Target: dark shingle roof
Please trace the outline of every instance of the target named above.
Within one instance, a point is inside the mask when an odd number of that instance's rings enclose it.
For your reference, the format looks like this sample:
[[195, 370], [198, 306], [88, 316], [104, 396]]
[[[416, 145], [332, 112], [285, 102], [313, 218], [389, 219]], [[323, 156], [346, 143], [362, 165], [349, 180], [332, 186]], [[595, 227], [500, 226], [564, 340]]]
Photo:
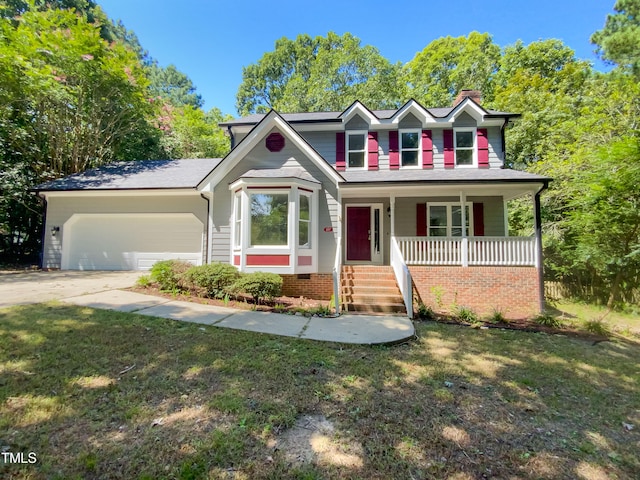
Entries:
[[[339, 122], [343, 112], [311, 112], [307, 113], [284, 113], [280, 114], [287, 122], [292, 123], [327, 122]], [[220, 127], [243, 125], [254, 125], [260, 122], [266, 114], [252, 114], [247, 116], [220, 123]], [[434, 118], [443, 118], [448, 116], [455, 107], [446, 107], [444, 108], [430, 108], [426, 109]], [[390, 119], [398, 110], [373, 110], [372, 113], [379, 119]], [[487, 110], [490, 116], [507, 117], [511, 117], [516, 114], [491, 110]]]
[[319, 184], [321, 183], [305, 170], [300, 167], [289, 167], [285, 166], [285, 167], [274, 169], [253, 169], [246, 172], [239, 178], [283, 178], [293, 178], [300, 179]]
[[182, 160], [156, 160], [125, 162], [118, 162], [41, 184], [34, 188], [35, 191], [101, 190], [159, 189], [195, 188], [211, 171], [222, 159], [184, 159]]
[[355, 170], [340, 172], [348, 184], [359, 183], [414, 182], [448, 182], [467, 183], [490, 182], [549, 182], [551, 178], [525, 172], [507, 169], [481, 169], [475, 168], [459, 169], [408, 169], [371, 171], [367, 170]]

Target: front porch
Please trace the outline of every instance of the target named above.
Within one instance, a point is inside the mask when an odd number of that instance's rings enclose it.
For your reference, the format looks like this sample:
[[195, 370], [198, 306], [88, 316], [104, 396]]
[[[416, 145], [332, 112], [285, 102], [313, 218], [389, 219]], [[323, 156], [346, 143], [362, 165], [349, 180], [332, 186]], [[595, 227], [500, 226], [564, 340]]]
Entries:
[[[343, 265], [374, 266], [391, 266], [408, 314], [412, 318], [415, 302], [422, 302], [440, 310], [451, 310], [457, 306], [470, 307], [482, 316], [498, 310], [513, 318], [534, 315], [542, 309], [542, 269], [539, 208], [541, 185], [521, 184], [489, 185], [480, 183], [472, 185], [457, 185], [399, 188], [392, 194], [384, 194], [380, 188], [364, 187], [342, 193], [342, 211], [344, 240], [339, 242], [334, 272], [335, 296], [339, 298], [338, 286]], [[535, 233], [530, 236], [509, 236], [507, 202], [526, 195], [531, 197], [531, 218]]]

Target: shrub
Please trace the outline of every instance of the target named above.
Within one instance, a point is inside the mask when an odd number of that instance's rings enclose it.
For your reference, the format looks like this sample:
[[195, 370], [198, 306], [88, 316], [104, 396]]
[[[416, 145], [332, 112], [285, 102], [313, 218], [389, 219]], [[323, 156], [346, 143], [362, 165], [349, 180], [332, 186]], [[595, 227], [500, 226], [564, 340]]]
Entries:
[[188, 262], [180, 260], [164, 260], [155, 263], [151, 268], [150, 273], [150, 277], [152, 281], [158, 284], [161, 290], [172, 291], [179, 291], [184, 289], [184, 275], [192, 266], [192, 264]]
[[196, 290], [199, 294], [213, 298], [222, 298], [227, 294], [228, 290], [238, 279], [240, 275], [237, 269], [233, 265], [222, 263], [214, 263], [192, 267], [186, 272], [185, 277], [186, 282]]
[[456, 312], [456, 318], [460, 321], [470, 323], [478, 323], [478, 317], [476, 313], [472, 309], [468, 307], [460, 306]]
[[585, 330], [589, 332], [594, 334], [603, 336], [608, 337], [611, 333], [609, 326], [600, 319], [595, 319], [591, 320], [584, 321], [584, 326]]
[[417, 303], [416, 313], [417, 317], [423, 320], [431, 320], [435, 318], [435, 314], [433, 310], [430, 306], [426, 305], [422, 302]]
[[145, 288], [150, 286], [153, 282], [150, 275], [144, 275], [140, 277], [139, 277], [136, 283], [137, 286]]
[[562, 326], [562, 322], [556, 317], [549, 313], [546, 312], [539, 315], [534, 319], [535, 323], [544, 326], [554, 328], [559, 328]]
[[244, 274], [233, 284], [232, 290], [245, 293], [250, 295], [256, 303], [260, 303], [264, 299], [269, 299], [281, 295], [283, 279], [277, 274], [264, 272], [256, 272], [252, 273]]
[[497, 309], [494, 309], [491, 315], [489, 316], [488, 321], [491, 323], [505, 323], [506, 319], [504, 315], [501, 310]]

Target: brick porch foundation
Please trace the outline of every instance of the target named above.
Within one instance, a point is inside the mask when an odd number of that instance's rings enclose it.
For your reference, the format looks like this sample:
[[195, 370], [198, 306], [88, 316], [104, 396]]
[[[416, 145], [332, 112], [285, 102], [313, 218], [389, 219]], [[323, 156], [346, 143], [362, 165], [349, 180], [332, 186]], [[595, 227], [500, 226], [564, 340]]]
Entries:
[[330, 300], [333, 293], [333, 278], [332, 274], [323, 274], [311, 273], [313, 274], [285, 275], [281, 275], [283, 282], [282, 292], [284, 296], [298, 297], [302, 296], [313, 299], [320, 300]]
[[506, 318], [523, 318], [537, 315], [540, 311], [539, 304], [539, 289], [537, 269], [533, 267], [485, 267], [481, 266], [471, 267], [449, 266], [409, 266], [414, 286], [414, 292], [422, 302], [437, 311], [450, 311], [453, 305], [471, 307], [479, 316], [488, 316], [495, 310], [501, 311]]

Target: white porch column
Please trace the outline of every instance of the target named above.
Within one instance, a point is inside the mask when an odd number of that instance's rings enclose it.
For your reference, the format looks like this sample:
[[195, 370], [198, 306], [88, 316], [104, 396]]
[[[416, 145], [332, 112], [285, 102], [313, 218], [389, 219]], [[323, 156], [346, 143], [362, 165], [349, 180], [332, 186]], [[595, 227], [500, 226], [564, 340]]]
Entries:
[[543, 258], [542, 239], [541, 213], [540, 200], [540, 195], [543, 190], [547, 188], [547, 183], [540, 190], [533, 195], [534, 220], [536, 243], [536, 255], [535, 261], [538, 274], [539, 292], [539, 301], [540, 311], [544, 312], [546, 308], [544, 286]]
[[395, 196], [390, 196], [390, 234], [391, 238], [395, 237]]
[[464, 191], [460, 191], [461, 214], [462, 232], [462, 240], [461, 245], [462, 249], [461, 253], [462, 265], [464, 267], [468, 267], [468, 239], [466, 233], [466, 195]]

